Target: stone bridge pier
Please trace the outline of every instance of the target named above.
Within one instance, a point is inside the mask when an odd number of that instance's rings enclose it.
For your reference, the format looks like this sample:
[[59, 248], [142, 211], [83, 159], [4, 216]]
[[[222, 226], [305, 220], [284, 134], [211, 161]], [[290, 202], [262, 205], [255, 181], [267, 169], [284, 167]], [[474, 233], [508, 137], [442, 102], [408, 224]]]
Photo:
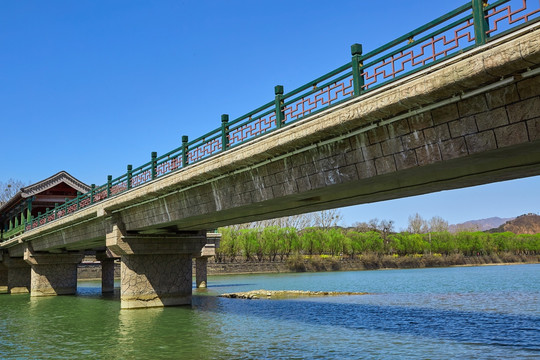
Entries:
[[192, 290], [192, 257], [199, 257], [206, 243], [206, 231], [194, 231], [170, 234], [147, 234], [129, 233], [121, 229], [121, 226], [113, 225], [111, 232], [107, 234], [106, 241], [107, 248], [121, 258], [121, 309], [185, 305], [191, 304]]
[[29, 264], [31, 268], [30, 279], [30, 296], [37, 296], [70, 295], [76, 293], [77, 289], [77, 266], [82, 260], [84, 256], [82, 253], [38, 253], [33, 251], [29, 244], [24, 251], [24, 261]]
[[29, 264], [25, 262], [23, 258], [19, 257], [11, 257], [7, 254], [3, 254], [2, 261], [3, 269], [0, 267], [0, 279], [4, 279], [0, 283], [0, 289], [5, 288], [6, 292], [10, 294], [22, 294], [29, 293], [31, 289], [31, 268]]

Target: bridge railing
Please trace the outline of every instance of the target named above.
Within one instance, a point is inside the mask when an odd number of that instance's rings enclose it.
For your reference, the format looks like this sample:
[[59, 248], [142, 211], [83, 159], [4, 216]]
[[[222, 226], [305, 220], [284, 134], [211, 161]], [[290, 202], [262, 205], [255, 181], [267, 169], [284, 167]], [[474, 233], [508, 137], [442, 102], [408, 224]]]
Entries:
[[134, 169], [128, 164], [127, 173], [115, 179], [109, 176], [106, 184], [99, 187], [92, 186], [91, 191], [26, 221], [26, 231], [75, 212], [92, 204], [119, 194], [212, 156], [255, 139], [301, 119], [413, 73], [487, 42], [491, 39], [515, 30], [522, 25], [540, 19], [540, 0], [500, 0], [490, 4], [485, 0], [474, 0], [364, 55], [361, 44], [354, 44], [351, 48], [352, 60], [338, 68], [287, 93], [279, 85], [275, 87], [275, 99], [231, 121], [227, 114], [222, 115], [220, 127], [191, 141], [183, 135], [181, 146], [159, 157], [152, 152], [151, 161]]

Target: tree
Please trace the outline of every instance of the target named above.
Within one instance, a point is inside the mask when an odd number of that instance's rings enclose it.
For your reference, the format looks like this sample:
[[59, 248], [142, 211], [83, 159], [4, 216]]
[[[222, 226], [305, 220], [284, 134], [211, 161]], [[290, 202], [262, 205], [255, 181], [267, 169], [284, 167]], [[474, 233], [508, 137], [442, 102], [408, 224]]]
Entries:
[[424, 233], [428, 232], [428, 225], [426, 221], [417, 213], [413, 216], [409, 216], [408, 220], [409, 222], [407, 231], [411, 233], [416, 234]]
[[449, 229], [449, 225], [447, 221], [442, 218], [438, 216], [433, 216], [429, 221], [429, 231], [432, 232], [447, 232]]
[[332, 209], [328, 210], [323, 210], [319, 212], [312, 213], [313, 215], [313, 222], [312, 226], [318, 227], [326, 230], [336, 226], [341, 222], [342, 218], [342, 214], [336, 209]]
[[26, 185], [24, 182], [10, 178], [6, 183], [0, 181], [0, 204], [6, 202], [10, 199]]

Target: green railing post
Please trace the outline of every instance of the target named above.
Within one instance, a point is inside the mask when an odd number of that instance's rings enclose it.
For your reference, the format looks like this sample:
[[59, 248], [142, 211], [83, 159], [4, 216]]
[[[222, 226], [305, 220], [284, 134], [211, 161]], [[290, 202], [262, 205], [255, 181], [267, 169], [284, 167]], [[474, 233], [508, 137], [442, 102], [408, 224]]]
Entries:
[[183, 135], [182, 138], [182, 167], [183, 167], [187, 166], [188, 162], [188, 144], [187, 146], [188, 141], [188, 137], [187, 135]]
[[473, 18], [474, 23], [475, 39], [477, 45], [481, 45], [486, 43], [488, 36], [486, 33], [489, 29], [489, 23], [486, 17], [487, 13], [484, 9], [488, 4], [487, 0], [472, 0]]
[[354, 95], [356, 96], [362, 94], [362, 88], [364, 84], [364, 80], [360, 68], [362, 65], [362, 45], [356, 43], [351, 46], [351, 50], [352, 60], [351, 62], [353, 74], [353, 79]]
[[151, 152], [151, 177], [153, 181], [157, 176], [157, 152]]
[[96, 185], [95, 184], [91, 184], [91, 190], [90, 194], [91, 192], [90, 204], [93, 204], [94, 203], [94, 199], [95, 189]]
[[276, 128], [281, 128], [284, 120], [285, 119], [283, 105], [283, 98], [284, 90], [282, 85], [276, 85], [274, 91], [275, 89], [275, 100], [276, 124]]
[[65, 217], [68, 213], [68, 204], [69, 198], [66, 197], [65, 200], [64, 205], [63, 203], [64, 207], [64, 215]]
[[108, 175], [107, 178], [107, 197], [108, 199], [111, 195], [112, 179], [112, 175]]
[[131, 189], [132, 185], [131, 183], [132, 177], [132, 165], [130, 164], [131, 165], [127, 165], [127, 190]]
[[80, 208], [80, 200], [81, 192], [79, 191], [77, 191], [76, 204], [76, 210], [79, 210]]
[[228, 126], [229, 116], [228, 114], [222, 114], [221, 117], [221, 123], [222, 147], [222, 151], [224, 151], [228, 149], [229, 145], [229, 138], [228, 134], [229, 128]]
[[54, 208], [54, 220], [58, 219], [57, 218], [57, 211], [58, 203], [55, 203]]

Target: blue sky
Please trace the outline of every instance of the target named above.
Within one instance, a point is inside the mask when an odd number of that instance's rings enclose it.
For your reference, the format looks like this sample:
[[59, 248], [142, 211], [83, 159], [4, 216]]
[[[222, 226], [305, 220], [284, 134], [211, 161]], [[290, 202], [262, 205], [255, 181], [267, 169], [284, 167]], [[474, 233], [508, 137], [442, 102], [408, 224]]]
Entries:
[[[221, 114], [228, 113], [233, 119], [273, 99], [273, 86], [279, 84], [291, 90], [349, 61], [351, 43], [361, 43], [367, 52], [463, 4], [467, 0], [430, 1], [426, 0], [348, 1], [171, 1], [103, 0], [53, 1], [23, 1], [0, 1], [0, 83], [1, 181], [13, 178], [32, 183], [64, 169], [86, 183], [105, 184], [107, 174], [117, 176], [125, 172], [127, 164], [139, 165], [148, 161], [152, 151], [163, 153], [179, 146], [183, 135], [195, 138], [219, 126]], [[538, 213], [540, 177], [519, 180], [342, 209], [345, 225], [374, 218], [395, 220], [397, 229], [406, 227], [408, 216], [417, 212], [424, 217], [441, 216], [452, 223], [493, 216], [510, 217], [529, 212]]]

